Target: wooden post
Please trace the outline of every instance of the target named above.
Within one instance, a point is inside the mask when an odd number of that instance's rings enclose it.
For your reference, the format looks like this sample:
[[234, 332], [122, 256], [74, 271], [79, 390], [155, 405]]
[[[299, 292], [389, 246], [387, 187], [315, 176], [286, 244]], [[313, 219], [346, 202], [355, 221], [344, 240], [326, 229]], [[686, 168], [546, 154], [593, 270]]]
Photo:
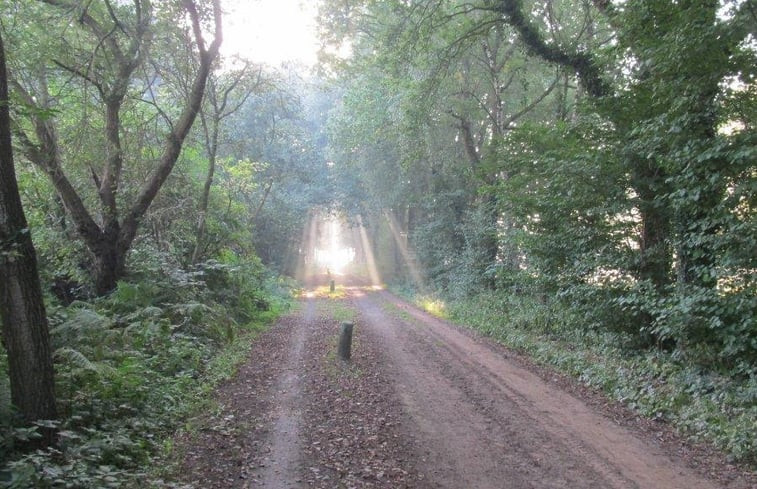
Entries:
[[338, 353], [340, 358], [345, 361], [349, 361], [351, 356], [351, 347], [353, 327], [353, 323], [349, 322], [343, 322], [341, 325], [341, 331], [338, 348]]
[[335, 282], [336, 281], [332, 280], [330, 282], [330, 292], [333, 293], [335, 292]]

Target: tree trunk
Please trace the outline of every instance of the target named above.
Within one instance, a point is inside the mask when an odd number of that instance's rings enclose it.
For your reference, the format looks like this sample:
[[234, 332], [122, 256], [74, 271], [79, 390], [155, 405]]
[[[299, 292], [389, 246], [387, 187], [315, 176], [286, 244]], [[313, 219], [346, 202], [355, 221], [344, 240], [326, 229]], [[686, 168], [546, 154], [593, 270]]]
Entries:
[[631, 183], [639, 198], [638, 207], [641, 219], [641, 229], [639, 237], [639, 254], [638, 277], [642, 280], [649, 280], [658, 291], [671, 282], [672, 254], [670, 244], [670, 217], [668, 212], [656, 201], [658, 197], [666, 192], [664, 187], [665, 176], [660, 168], [653, 168], [654, 163], [632, 155], [631, 160]]
[[[26, 422], [44, 419], [48, 420], [57, 418], [54, 389], [54, 375], [47, 320], [38, 273], [36, 256], [19, 195], [15, 172], [11, 142], [6, 66], [3, 42], [0, 36], [0, 274], [3, 278], [0, 282], [0, 317], [2, 321], [3, 342], [7, 352], [12, 402]], [[43, 433], [42, 446], [53, 443], [54, 433], [49, 430]]]
[[103, 239], [101, 244], [94, 253], [94, 272], [95, 291], [97, 296], [103, 296], [115, 290], [118, 282], [124, 275], [126, 271], [125, 265], [128, 248], [125, 250], [121, 250], [116, 239]]
[[214, 177], [216, 162], [215, 150], [209, 156], [209, 166], [201, 197], [198, 220], [196, 231], [195, 244], [191, 258], [191, 264], [194, 265], [198, 262], [202, 248], [206, 226], [206, 217], [209, 204], [209, 196]]
[[255, 212], [249, 221], [254, 224], [263, 208], [269, 195], [272, 188], [273, 183], [274, 183], [272, 178], [266, 185], [264, 193], [258, 206], [257, 207]]
[[[123, 157], [119, 133], [121, 126], [119, 111], [133, 72], [142, 61], [143, 49], [137, 49], [128, 60], [112, 36], [106, 42], [119, 65], [118, 75], [112, 81], [112, 90], [106, 91], [108, 83], [87, 78], [108, 101], [106, 109], [106, 140], [108, 144], [107, 163], [101, 177], [95, 176], [104, 216], [102, 226], [97, 223], [63, 170], [56, 132], [52, 119], [36, 115], [32, 117], [39, 144], [33, 142], [20, 129], [21, 144], [28, 158], [47, 173], [65, 205], [78, 233], [94, 257], [93, 276], [97, 295], [103, 295], [113, 290], [125, 271], [125, 259], [138, 231], [140, 222], [173, 169], [182, 149], [183, 143], [193, 124], [199, 111], [212, 65], [217, 57], [222, 40], [222, 26], [220, 0], [211, 1], [215, 23], [214, 38], [208, 47], [205, 43], [200, 18], [195, 2], [188, 0], [181, 3], [189, 16], [199, 54], [199, 66], [192, 83], [186, 103], [166, 138], [160, 161], [143, 186], [129, 210], [120, 216], [116, 204]], [[17, 83], [13, 85], [30, 106], [38, 105], [33, 96]], [[103, 31], [94, 19], [85, 12], [80, 20], [97, 32]], [[133, 46], [140, 46], [145, 33], [140, 31]], [[59, 7], [58, 2], [46, 1]]]
[[483, 198], [481, 203], [485, 218], [485, 227], [481, 242], [479, 244], [482, 255], [482, 262], [477, 264], [483, 285], [487, 288], [492, 290], [496, 288], [496, 277], [492, 274], [486, 274], [489, 268], [497, 263], [499, 255], [499, 240], [497, 235], [499, 216], [496, 195], [489, 193]]

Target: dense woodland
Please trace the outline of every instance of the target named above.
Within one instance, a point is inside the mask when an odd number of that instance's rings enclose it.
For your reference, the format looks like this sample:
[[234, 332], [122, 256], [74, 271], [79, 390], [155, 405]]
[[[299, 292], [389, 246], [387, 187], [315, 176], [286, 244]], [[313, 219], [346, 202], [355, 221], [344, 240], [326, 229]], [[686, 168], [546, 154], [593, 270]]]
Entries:
[[344, 245], [357, 249], [354, 271], [387, 283], [435, 312], [477, 329], [566, 372], [650, 417], [668, 421], [688, 436], [714, 444], [739, 463], [757, 463], [757, 200], [757, 4], [752, 0], [534, 0], [412, 1], [324, 0], [320, 7], [321, 63], [313, 71], [293, 64], [273, 68], [223, 54], [223, 6], [219, 0], [4, 0], [0, 2], [0, 302], [4, 350], [0, 371], [0, 484], [4, 487], [171, 487], [170, 472], [146, 471], [147, 461], [171, 455], [170, 435], [244, 356], [252, 335], [287, 306], [294, 277], [312, 252], [306, 238], [314, 216], [337, 216], [345, 225]]

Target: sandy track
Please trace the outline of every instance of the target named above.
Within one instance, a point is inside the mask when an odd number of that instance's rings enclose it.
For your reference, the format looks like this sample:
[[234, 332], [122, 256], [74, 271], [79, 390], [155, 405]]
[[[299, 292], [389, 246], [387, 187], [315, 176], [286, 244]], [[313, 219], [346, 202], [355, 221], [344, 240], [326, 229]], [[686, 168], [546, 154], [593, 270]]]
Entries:
[[[671, 450], [654, 439], [620, 425], [582, 399], [546, 381], [515, 360], [506, 349], [427, 314], [383, 291], [352, 287], [346, 299], [311, 298], [304, 301], [300, 312], [284, 318], [256, 340], [248, 362], [218, 392], [218, 410], [201, 420], [198, 433], [178, 439], [179, 452], [184, 452], [180, 479], [199, 488], [383, 488], [518, 489], [525, 488], [750, 489], [756, 486], [737, 477], [719, 482], [701, 477]], [[356, 333], [352, 361], [345, 365], [334, 356], [339, 323], [335, 318], [337, 308], [355, 311]]]
[[175, 441], [179, 469], [176, 478], [192, 487], [200, 489], [245, 489], [263, 487], [274, 489], [306, 487], [300, 474], [303, 470], [301, 413], [303, 400], [301, 390], [305, 368], [303, 364], [305, 346], [309, 341], [310, 325], [313, 319], [313, 306], [306, 304], [301, 313], [280, 319], [275, 326], [255, 340], [247, 362], [241, 367], [235, 377], [221, 386], [215, 396], [216, 408], [191, 421], [195, 428], [179, 435]]
[[[722, 486], [702, 478], [658, 446], [617, 425], [611, 420], [595, 412], [581, 400], [544, 382], [540, 377], [510, 361], [498, 349], [414, 308], [384, 291], [358, 298], [355, 302], [363, 315], [366, 330], [379, 337], [404, 406], [411, 419], [409, 430], [417, 432], [419, 446], [424, 446], [432, 463], [429, 475], [439, 488], [624, 488], [655, 489], [666, 488], [709, 489]], [[750, 487], [743, 480], [727, 487]]]

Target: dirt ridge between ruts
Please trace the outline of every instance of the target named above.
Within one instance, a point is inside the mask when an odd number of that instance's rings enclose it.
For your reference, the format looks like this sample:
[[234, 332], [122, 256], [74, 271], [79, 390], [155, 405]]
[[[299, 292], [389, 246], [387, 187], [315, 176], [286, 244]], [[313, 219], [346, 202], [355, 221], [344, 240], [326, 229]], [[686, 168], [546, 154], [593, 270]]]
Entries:
[[[430, 487], [423, 469], [423, 460], [415, 456], [419, 451], [406, 431], [406, 415], [402, 411], [391, 382], [384, 372], [379, 347], [363, 327], [364, 321], [359, 316], [353, 319], [355, 323], [352, 358], [349, 363], [343, 362], [335, 355], [339, 322], [324, 313], [319, 321], [308, 360], [308, 381], [305, 389], [306, 395], [312, 404], [305, 412], [303, 422], [310, 429], [304, 434], [306, 451], [312, 465], [308, 479], [310, 487], [326, 489], [347, 488], [425, 489]], [[321, 306], [328, 311], [328, 302], [320, 302]]]

